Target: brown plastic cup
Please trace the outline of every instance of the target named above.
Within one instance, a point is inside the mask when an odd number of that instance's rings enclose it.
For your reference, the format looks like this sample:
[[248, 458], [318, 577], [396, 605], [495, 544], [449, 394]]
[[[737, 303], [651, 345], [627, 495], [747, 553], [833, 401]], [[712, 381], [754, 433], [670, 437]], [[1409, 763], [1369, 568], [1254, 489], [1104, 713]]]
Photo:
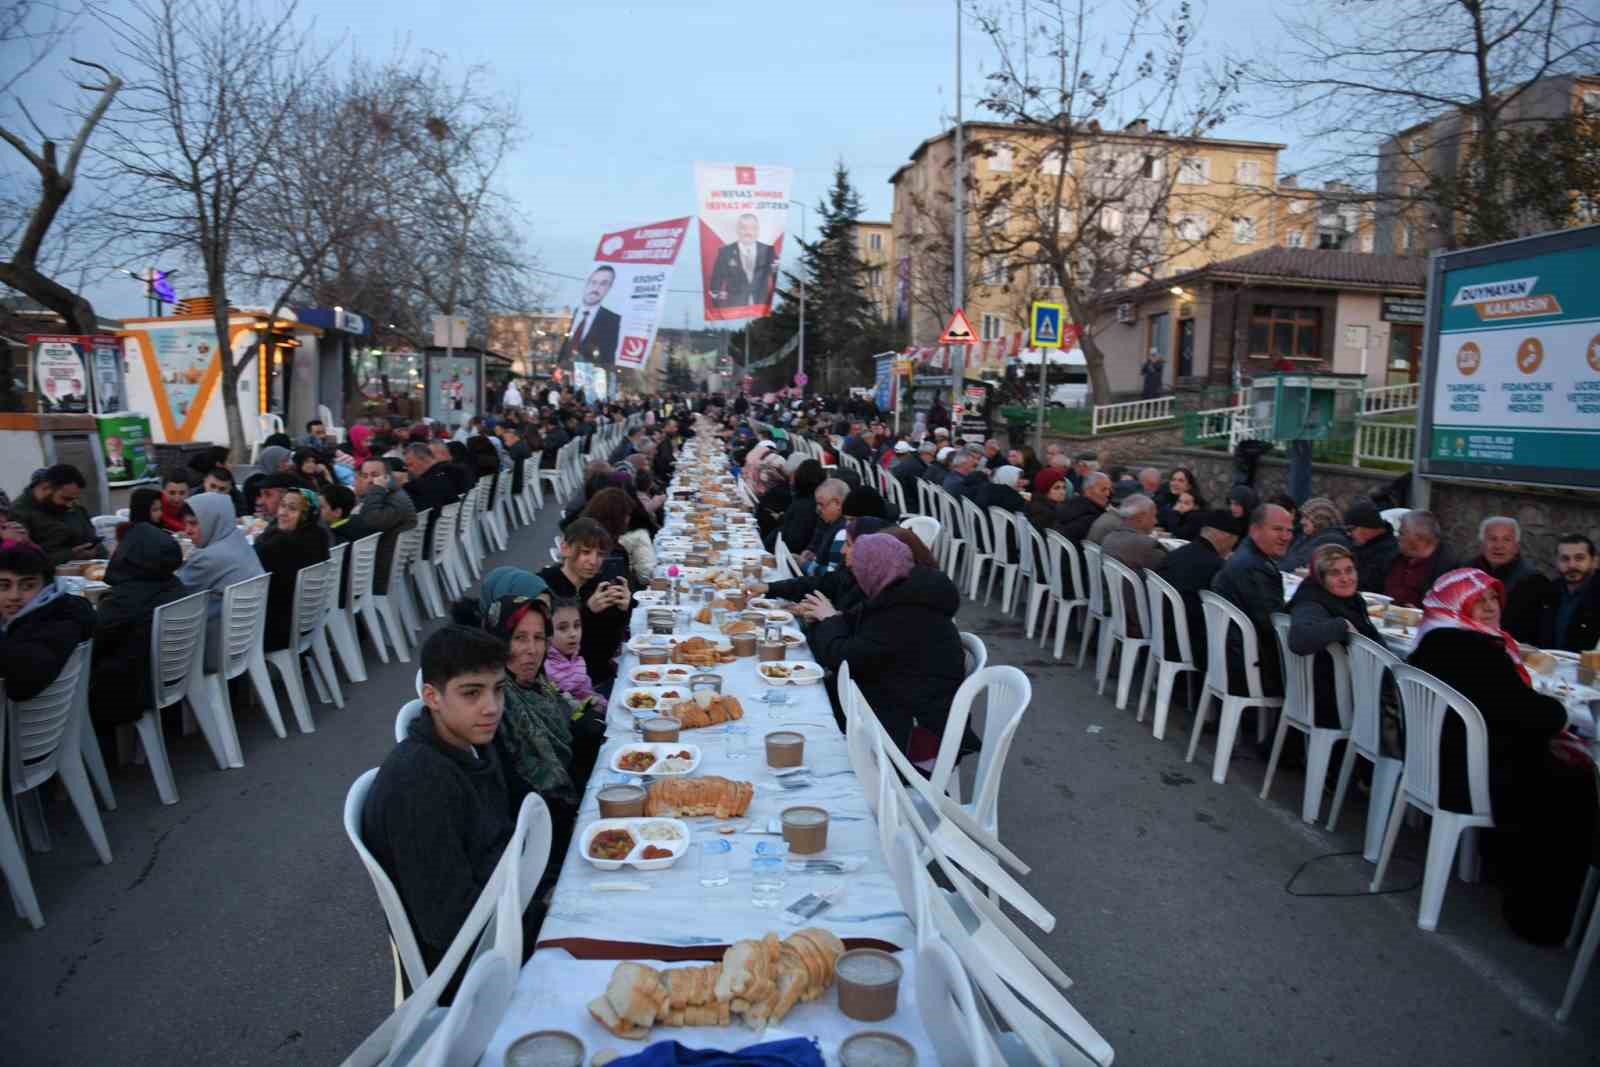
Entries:
[[669, 663], [671, 652], [669, 648], [663, 647], [646, 647], [639, 652], [639, 662], [643, 665], [657, 665]]
[[587, 1053], [585, 1043], [574, 1034], [558, 1030], [544, 1030], [528, 1034], [514, 1042], [506, 1051], [504, 1061], [506, 1067], [583, 1067]]
[[842, 1043], [839, 1054], [841, 1067], [916, 1067], [918, 1060], [914, 1047], [897, 1035], [876, 1031], [867, 1031], [853, 1035]]
[[671, 582], [669, 578], [663, 577], [658, 577], [651, 580], [649, 584], [649, 589], [660, 591], [668, 591], [671, 587]]
[[767, 734], [765, 738], [767, 765], [773, 768], [784, 768], [800, 766], [804, 760], [804, 735], [795, 731], [774, 731]]
[[733, 635], [731, 639], [734, 654], [739, 658], [754, 656], [757, 650], [757, 636], [753, 633], [741, 633]]
[[819, 853], [827, 848], [829, 816], [826, 810], [813, 806], [798, 806], [784, 809], [781, 815], [782, 834], [792, 853], [803, 855]]
[[640, 725], [644, 741], [655, 743], [669, 743], [678, 741], [680, 736], [681, 724], [677, 719], [663, 716], [647, 720]]
[[599, 790], [597, 797], [601, 818], [639, 817], [645, 815], [646, 791], [642, 788], [635, 785], [609, 785]]
[[839, 993], [839, 1008], [846, 1016], [859, 1021], [875, 1022], [888, 1018], [896, 1011], [899, 982], [904, 972], [901, 964], [891, 954], [877, 949], [862, 948], [847, 951], [837, 959], [835, 970]]
[[757, 657], [759, 662], [783, 661], [787, 657], [787, 644], [780, 640], [775, 642], [760, 641], [757, 646]]

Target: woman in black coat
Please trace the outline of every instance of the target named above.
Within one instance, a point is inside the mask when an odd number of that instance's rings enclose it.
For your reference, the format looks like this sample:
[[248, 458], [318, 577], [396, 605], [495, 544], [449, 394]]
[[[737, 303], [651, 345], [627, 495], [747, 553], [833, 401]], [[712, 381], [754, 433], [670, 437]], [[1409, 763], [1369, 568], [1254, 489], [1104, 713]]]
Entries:
[[42, 551], [31, 543], [5, 542], [0, 545], [0, 678], [4, 679], [7, 697], [20, 701], [32, 699], [54, 682], [78, 644], [91, 638], [95, 619], [95, 609], [82, 597], [69, 593], [53, 579], [54, 569]]
[[779, 534], [791, 553], [798, 555], [806, 550], [815, 536], [818, 519], [814, 495], [816, 488], [827, 478], [822, 465], [814, 459], [808, 459], [800, 464], [794, 475], [792, 499], [784, 514]]
[[848, 662], [851, 677], [893, 741], [903, 751], [908, 751], [913, 725], [942, 736], [951, 703], [964, 678], [964, 655], [959, 632], [953, 620], [960, 605], [960, 594], [948, 578], [937, 569], [915, 566], [910, 547], [886, 533], [861, 537], [853, 544], [849, 566], [866, 600], [857, 608], [843, 614], [820, 596], [809, 599], [815, 623], [807, 639], [815, 661], [831, 672]]
[[329, 534], [319, 525], [319, 510], [314, 494], [303, 490], [285, 491], [274, 522], [258, 536], [254, 547], [264, 570], [271, 574], [264, 645], [266, 651], [277, 651], [289, 647], [293, 628], [295, 586], [299, 570], [329, 559]]
[[[1461, 568], [1442, 575], [1426, 595], [1420, 639], [1408, 662], [1456, 688], [1476, 705], [1487, 727], [1488, 790], [1498, 838], [1507, 848], [1498, 870], [1507, 883], [1502, 913], [1515, 932], [1534, 943], [1553, 944], [1565, 938], [1584, 881], [1596, 819], [1593, 765], [1558, 757], [1568, 717], [1560, 701], [1535, 691], [1515, 641], [1499, 626], [1505, 596], [1500, 582], [1473, 568]], [[1439, 744], [1439, 794], [1441, 806], [1450, 811], [1471, 811], [1464, 730], [1456, 716], [1447, 713]]]
[[154, 609], [193, 592], [175, 576], [184, 559], [179, 545], [171, 535], [149, 524], [134, 527], [119, 545], [108, 565], [105, 580], [112, 587], [100, 598], [95, 629], [90, 704], [91, 716], [96, 726], [112, 726], [135, 722], [152, 704], [151, 674], [151, 638]]
[[1328, 545], [1318, 551], [1311, 562], [1310, 574], [1301, 584], [1288, 605], [1291, 622], [1288, 637], [1289, 651], [1300, 656], [1316, 655], [1313, 666], [1313, 694], [1314, 722], [1319, 727], [1336, 729], [1341, 726], [1338, 712], [1333, 660], [1327, 649], [1334, 645], [1347, 645], [1349, 632], [1357, 632], [1374, 641], [1382, 641], [1367, 613], [1365, 600], [1359, 595], [1356, 563], [1352, 553], [1342, 546]]

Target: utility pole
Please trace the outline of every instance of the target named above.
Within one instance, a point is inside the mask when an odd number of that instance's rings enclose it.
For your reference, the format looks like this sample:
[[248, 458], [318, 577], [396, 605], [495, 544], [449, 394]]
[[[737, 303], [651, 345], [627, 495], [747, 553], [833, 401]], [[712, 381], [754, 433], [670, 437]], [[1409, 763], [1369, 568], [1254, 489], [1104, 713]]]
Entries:
[[[953, 269], [953, 309], [964, 309], [965, 269], [964, 138], [962, 97], [961, 0], [955, 0], [956, 26], [955, 129]], [[963, 398], [965, 346], [954, 345], [951, 360], [952, 388], [951, 413], [953, 420]], [[960, 440], [959, 419], [951, 435], [956, 442]]]
[[[806, 280], [803, 262], [803, 243], [806, 237], [807, 225], [806, 205], [802, 202], [791, 200], [788, 202], [800, 207], [802, 215], [801, 243], [802, 247], [802, 260], [800, 277], [798, 351], [797, 364], [797, 377], [805, 374], [805, 320], [806, 298]], [[802, 396], [804, 393], [804, 386], [799, 386]]]

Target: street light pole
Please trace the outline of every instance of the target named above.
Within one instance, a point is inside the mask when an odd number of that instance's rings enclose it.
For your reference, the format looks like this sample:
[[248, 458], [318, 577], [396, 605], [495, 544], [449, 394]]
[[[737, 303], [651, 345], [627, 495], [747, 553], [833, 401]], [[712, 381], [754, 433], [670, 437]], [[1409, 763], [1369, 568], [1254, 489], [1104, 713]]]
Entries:
[[[953, 284], [952, 300], [954, 309], [964, 309], [965, 269], [964, 139], [962, 97], [962, 23], [961, 0], [955, 0], [956, 30], [955, 123], [954, 148], [955, 156], [954, 181]], [[954, 345], [951, 359], [952, 387], [951, 418], [962, 402], [962, 389], [964, 377], [965, 346]], [[960, 441], [959, 421], [953, 428], [953, 439]]]
[[[803, 265], [800, 274], [799, 327], [797, 376], [805, 374], [805, 327], [806, 281]], [[790, 199], [789, 203], [801, 208], [802, 220], [801, 240], [803, 257], [804, 252], [803, 245], [807, 232], [807, 211], [805, 203]], [[799, 386], [803, 395], [805, 387]]]

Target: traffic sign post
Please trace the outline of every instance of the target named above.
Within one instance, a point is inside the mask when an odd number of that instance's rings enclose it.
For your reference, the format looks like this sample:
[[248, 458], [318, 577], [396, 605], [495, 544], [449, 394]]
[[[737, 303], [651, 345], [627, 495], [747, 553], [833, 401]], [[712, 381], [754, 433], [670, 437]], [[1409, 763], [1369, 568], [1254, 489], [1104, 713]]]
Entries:
[[[1065, 305], [1046, 302], [1034, 302], [1031, 307], [1030, 324], [1030, 347], [1037, 349], [1062, 349], [1064, 345], [1064, 338], [1070, 330], [1073, 340], [1064, 347], [1074, 346], [1081, 329], [1067, 323]], [[1041, 455], [1044, 451], [1043, 436], [1048, 393], [1048, 352], [1040, 352], [1039, 394], [1034, 448]]]
[[962, 309], [958, 308], [953, 315], [940, 338], [939, 343], [943, 345], [973, 345], [978, 343], [978, 339]]

